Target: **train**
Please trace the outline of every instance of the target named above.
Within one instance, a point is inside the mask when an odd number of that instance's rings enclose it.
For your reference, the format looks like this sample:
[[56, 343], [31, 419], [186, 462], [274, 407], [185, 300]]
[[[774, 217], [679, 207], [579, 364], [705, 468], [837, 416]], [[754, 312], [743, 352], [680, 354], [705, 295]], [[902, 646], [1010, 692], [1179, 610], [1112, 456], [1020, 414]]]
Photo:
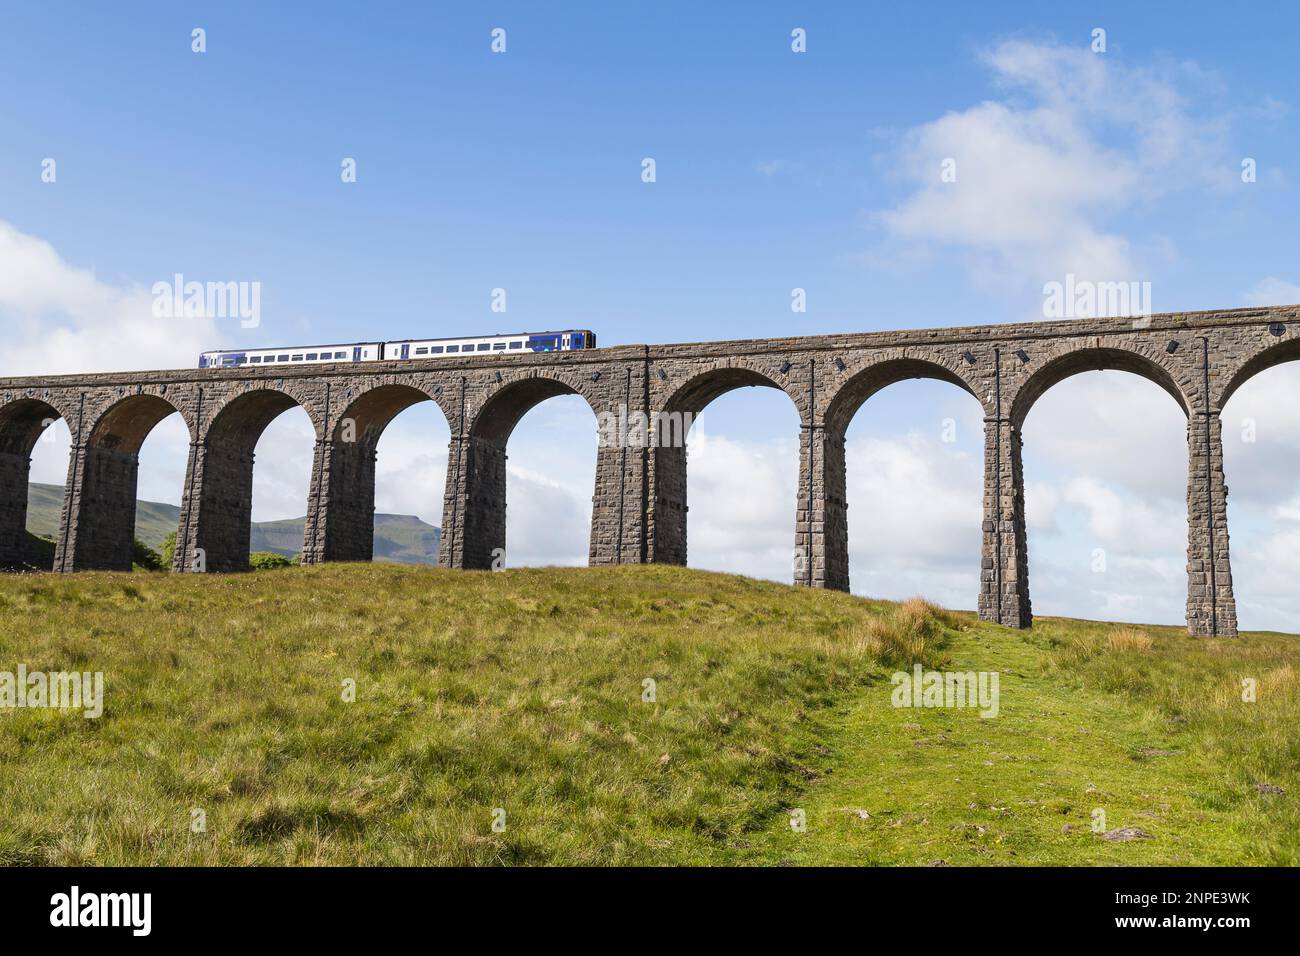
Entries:
[[548, 352], [590, 350], [596, 347], [596, 335], [588, 329], [521, 333], [462, 338], [412, 339], [403, 340], [237, 350], [219, 350], [203, 352], [199, 357], [199, 368], [226, 368], [253, 365], [284, 364], [304, 364], [433, 359], [474, 353]]

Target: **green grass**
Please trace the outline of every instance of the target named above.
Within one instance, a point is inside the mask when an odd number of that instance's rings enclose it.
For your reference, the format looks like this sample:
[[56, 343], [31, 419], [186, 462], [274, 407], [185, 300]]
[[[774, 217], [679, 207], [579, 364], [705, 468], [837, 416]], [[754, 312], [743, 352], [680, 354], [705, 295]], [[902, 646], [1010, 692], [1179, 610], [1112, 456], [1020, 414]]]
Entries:
[[[0, 669], [104, 671], [107, 699], [103, 718], [39, 710], [0, 710], [0, 864], [676, 864], [1295, 863], [1300, 856], [1297, 662], [1300, 638], [1256, 633], [1236, 640], [1193, 640], [1171, 628], [1144, 628], [1151, 640], [1108, 640], [1115, 626], [1048, 619], [1020, 633], [912, 602], [903, 606], [666, 566], [457, 572], [378, 564], [295, 568], [232, 576], [115, 574], [0, 577]], [[1000, 713], [990, 720], [971, 710], [894, 708], [890, 674], [918, 658], [928, 667], [999, 672]], [[1151, 838], [1112, 843], [1092, 832], [1089, 821], [1100, 808], [1108, 830], [1138, 826]], [[1258, 702], [1240, 701], [1242, 676], [1258, 678]], [[206, 832], [190, 832], [193, 810], [206, 813]], [[494, 809], [505, 809], [505, 832], [492, 831]], [[788, 824], [796, 808], [808, 821], [802, 833]], [[346, 680], [355, 681], [356, 701], [342, 700]], [[647, 677], [655, 682], [655, 701], [642, 700]]]

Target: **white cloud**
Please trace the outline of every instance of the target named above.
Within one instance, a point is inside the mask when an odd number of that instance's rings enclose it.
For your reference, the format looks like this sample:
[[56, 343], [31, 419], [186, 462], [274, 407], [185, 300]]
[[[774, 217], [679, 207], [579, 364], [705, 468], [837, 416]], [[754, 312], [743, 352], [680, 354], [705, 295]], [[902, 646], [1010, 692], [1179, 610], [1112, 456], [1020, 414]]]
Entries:
[[303, 409], [295, 407], [283, 413], [269, 424], [259, 439], [255, 452], [252, 503], [252, 521], [264, 521], [301, 517], [306, 514], [314, 454], [315, 432], [308, 415]]
[[1173, 505], [1167, 500], [1156, 499], [1150, 502], [1121, 494], [1095, 478], [1081, 477], [1067, 481], [1061, 499], [1064, 504], [1080, 507], [1087, 513], [1087, 530], [1099, 546], [1118, 547], [1137, 558], [1144, 566], [1167, 566], [1159, 556], [1175, 553], [1186, 546], [1186, 510], [1182, 500]]
[[1255, 306], [1288, 305], [1300, 303], [1300, 286], [1271, 276], [1263, 279], [1243, 295], [1243, 300], [1246, 305]]
[[[6, 346], [0, 354], [0, 374], [19, 376], [186, 367], [195, 366], [199, 352], [219, 344], [220, 337], [214, 323], [207, 319], [160, 320], [152, 315], [152, 297], [147, 288], [134, 284], [116, 285], [102, 281], [91, 270], [70, 264], [48, 243], [0, 220], [0, 326], [4, 331]], [[142, 450], [139, 489], [141, 498], [179, 504], [190, 437], [178, 415], [159, 423]], [[62, 485], [66, 479], [70, 436], [61, 422], [50, 428], [34, 448], [31, 481]]]
[[194, 367], [199, 352], [219, 344], [220, 337], [215, 323], [208, 319], [158, 319], [152, 313], [152, 296], [147, 288], [137, 285], [119, 286], [100, 281], [91, 270], [68, 264], [51, 245], [0, 220], [0, 324], [5, 329], [6, 347], [0, 355], [0, 374], [23, 376], [29, 375]]
[[688, 453], [688, 560], [689, 566], [749, 575], [787, 582], [793, 578], [794, 517], [799, 456], [798, 444], [790, 439], [738, 440], [714, 434], [698, 419], [690, 434]]
[[[953, 247], [965, 255], [972, 282], [985, 287], [1037, 288], [1068, 273], [1095, 281], [1130, 281], [1149, 277], [1147, 260], [1168, 255], [1165, 239], [1153, 237], [1140, 249], [1127, 236], [1102, 226], [1107, 216], [1134, 210], [1177, 187], [1220, 181], [1225, 121], [1194, 116], [1181, 87], [1205, 88], [1207, 79], [1190, 64], [1150, 69], [1127, 68], [1085, 49], [1016, 39], [1001, 44], [983, 57], [996, 83], [1008, 91], [1005, 99], [982, 102], [907, 131], [890, 161], [911, 190], [899, 204], [877, 215], [889, 235], [906, 255], [910, 243], [935, 243]], [[941, 179], [941, 163], [955, 160], [956, 181]]]
[[1057, 520], [1057, 511], [1061, 502], [1061, 490], [1050, 482], [1025, 480], [1025, 505], [1027, 529], [1031, 535], [1037, 532], [1048, 533], [1061, 533]]
[[1041, 481], [1044, 474], [1085, 475], [1145, 498], [1165, 497], [1181, 502], [1185, 495], [1188, 461], [1185, 414], [1171, 396], [1151, 382], [1125, 371], [1102, 371], [1077, 374], [1046, 391], [1031, 410], [1022, 429], [1026, 481], [1030, 484]]
[[931, 435], [913, 432], [899, 437], [853, 439], [846, 444], [846, 457], [850, 539], [850, 579], [853, 592], [896, 599], [918, 594], [951, 607], [974, 608], [978, 596], [981, 547], [982, 499], [982, 455], [947, 445]]
[[[956, 607], [973, 607], [978, 593], [982, 510], [982, 462], [965, 450], [953, 448], [928, 435], [911, 433], [897, 438], [851, 439], [846, 445], [847, 489], [850, 506], [850, 576], [854, 592], [893, 599], [919, 594]], [[691, 436], [688, 476], [688, 549], [690, 566], [748, 574], [785, 582], [791, 581], [799, 449], [795, 439], [738, 440], [706, 432], [698, 422]]]
[[596, 419], [585, 400], [577, 396], [562, 396], [545, 401], [526, 414], [515, 427], [508, 444], [506, 534], [507, 566], [546, 565], [585, 565], [588, 558], [597, 449]]
[[441, 412], [430, 403], [421, 403], [395, 418], [385, 430], [378, 445], [375, 484], [375, 511], [381, 513], [415, 515], [431, 525], [440, 526], [445, 486], [449, 430]]

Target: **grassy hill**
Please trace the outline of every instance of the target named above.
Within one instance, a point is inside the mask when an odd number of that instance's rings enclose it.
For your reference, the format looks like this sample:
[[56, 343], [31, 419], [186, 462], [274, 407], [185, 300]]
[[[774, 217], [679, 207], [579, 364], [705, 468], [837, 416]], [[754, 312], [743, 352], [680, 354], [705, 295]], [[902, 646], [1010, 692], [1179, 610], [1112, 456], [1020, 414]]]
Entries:
[[[374, 555], [375, 560], [436, 565], [440, 530], [413, 516], [381, 514], [376, 513]], [[305, 517], [252, 524], [250, 551], [269, 551], [292, 557], [301, 552]], [[64, 492], [61, 486], [31, 483], [29, 487], [28, 528], [34, 534], [53, 539], [58, 531]], [[136, 520], [136, 537], [158, 550], [165, 536], [177, 529], [179, 510], [177, 506], [155, 502], [137, 501]]]
[[[903, 606], [680, 568], [638, 567], [457, 572], [391, 565], [327, 565], [241, 575], [140, 575], [0, 576], [0, 659], [38, 669], [104, 671], [107, 701], [102, 719], [42, 710], [0, 710], [0, 864], [430, 863], [665, 864], [1293, 864], [1300, 860], [1300, 638], [1268, 633], [1218, 640], [1191, 639], [1176, 628], [1131, 628], [1047, 618], [1020, 633], [912, 602]], [[986, 720], [974, 710], [893, 707], [891, 674], [910, 665], [1000, 673], [999, 714]], [[1242, 702], [1241, 679], [1256, 678], [1258, 700]], [[206, 831], [190, 831], [193, 810], [206, 814]], [[492, 829], [496, 809], [504, 810], [504, 832]], [[792, 811], [802, 811], [803, 831], [791, 828]]]
[[[375, 524], [373, 554], [374, 560], [411, 564], [437, 565], [440, 529], [424, 522], [416, 516], [375, 513]], [[305, 517], [253, 524], [250, 551], [269, 551], [292, 557], [301, 551], [305, 522]]]
[[[64, 495], [64, 487], [33, 482], [29, 486], [27, 527], [31, 533], [54, 540], [58, 533]], [[177, 530], [179, 508], [173, 505], [137, 500], [136, 523], [136, 537], [157, 549], [166, 535]]]

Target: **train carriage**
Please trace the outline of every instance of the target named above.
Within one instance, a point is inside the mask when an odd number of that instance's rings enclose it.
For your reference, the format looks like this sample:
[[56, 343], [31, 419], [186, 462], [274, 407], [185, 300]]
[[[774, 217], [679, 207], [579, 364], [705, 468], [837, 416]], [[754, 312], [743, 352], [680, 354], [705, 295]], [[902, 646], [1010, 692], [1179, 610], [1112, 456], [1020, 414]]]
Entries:
[[564, 330], [471, 337], [456, 337], [425, 339], [410, 339], [393, 341], [236, 350], [217, 350], [201, 353], [198, 368], [216, 368], [288, 364], [292, 365], [349, 362], [427, 360], [467, 354], [569, 351], [589, 350], [596, 347], [595, 335], [589, 330]]

